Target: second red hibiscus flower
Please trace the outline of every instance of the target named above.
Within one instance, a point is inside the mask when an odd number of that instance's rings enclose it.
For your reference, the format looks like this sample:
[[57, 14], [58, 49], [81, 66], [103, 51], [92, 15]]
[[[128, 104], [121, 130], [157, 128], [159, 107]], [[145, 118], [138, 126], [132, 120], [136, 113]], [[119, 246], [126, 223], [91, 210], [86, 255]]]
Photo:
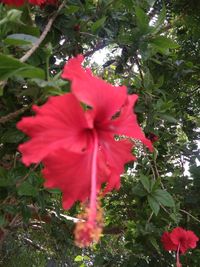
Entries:
[[179, 256], [179, 252], [183, 254], [187, 252], [188, 249], [195, 248], [199, 239], [192, 231], [188, 230], [188, 231], [180, 227], [176, 227], [178, 228], [173, 229], [171, 233], [167, 232], [164, 232], [161, 239], [162, 242], [165, 250], [170, 251], [177, 251], [177, 267], [181, 267], [182, 266], [180, 263]]

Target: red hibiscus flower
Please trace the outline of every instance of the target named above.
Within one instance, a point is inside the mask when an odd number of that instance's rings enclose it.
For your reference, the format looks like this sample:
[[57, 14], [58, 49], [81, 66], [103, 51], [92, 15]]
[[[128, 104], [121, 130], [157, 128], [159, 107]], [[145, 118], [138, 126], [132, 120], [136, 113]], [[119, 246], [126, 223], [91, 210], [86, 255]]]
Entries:
[[1, 2], [8, 5], [17, 6], [22, 6], [24, 4], [25, 0], [1, 0]]
[[177, 267], [181, 267], [180, 261], [179, 258], [179, 250], [182, 254], [186, 253], [187, 250], [191, 248], [195, 248], [197, 243], [199, 239], [193, 232], [189, 230], [189, 231], [182, 229], [184, 228], [178, 227], [174, 229], [173, 229], [171, 233], [165, 231], [161, 238], [161, 240], [163, 244], [165, 250], [172, 251], [177, 251]]
[[[40, 6], [51, 5], [56, 5], [58, 2], [58, 0], [29, 0], [28, 2], [31, 4]], [[1, 2], [3, 2], [4, 4], [16, 6], [18, 7], [19, 6], [25, 5], [24, 4], [26, 0], [1, 0]]]
[[18, 128], [30, 136], [31, 140], [19, 146], [19, 150], [22, 154], [22, 162], [28, 166], [32, 163], [43, 162], [44, 166], [43, 174], [46, 180], [45, 186], [49, 188], [60, 188], [63, 194], [63, 208], [68, 209], [78, 200], [82, 202], [89, 198], [90, 199], [89, 206], [82, 217], [86, 222], [77, 225], [76, 238], [78, 246], [88, 245], [92, 240], [97, 241], [102, 223], [101, 209], [97, 207], [97, 194], [100, 190], [103, 183], [107, 185], [104, 191], [107, 192], [114, 188], [118, 189], [120, 185], [120, 174], [123, 172], [124, 164], [135, 159], [131, 152], [133, 145], [133, 139], [137, 139], [144, 143], [152, 151], [152, 144], [145, 136], [142, 131], [137, 122], [136, 116], [133, 112], [133, 107], [137, 99], [137, 95], [127, 95], [126, 87], [122, 86], [113, 86], [98, 78], [93, 76], [89, 69], [83, 69], [81, 65], [84, 57], [80, 55], [72, 59], [65, 65], [62, 77], [71, 81], [71, 93], [60, 96], [52, 97], [42, 107], [34, 106], [33, 109], [37, 116], [23, 118], [17, 125]]
[[47, 5], [56, 5], [58, 1], [59, 0], [29, 0], [29, 4], [30, 3], [34, 5], [42, 6]]

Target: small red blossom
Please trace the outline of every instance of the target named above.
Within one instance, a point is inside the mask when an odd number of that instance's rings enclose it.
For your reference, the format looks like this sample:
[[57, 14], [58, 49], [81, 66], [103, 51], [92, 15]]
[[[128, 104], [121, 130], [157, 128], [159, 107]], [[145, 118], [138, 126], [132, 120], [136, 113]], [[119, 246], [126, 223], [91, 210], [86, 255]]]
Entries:
[[157, 142], [159, 139], [159, 137], [153, 133], [151, 132], [147, 135], [148, 139], [149, 139], [153, 142], [151, 143]]
[[5, 4], [18, 7], [23, 5], [25, 2], [25, 0], [1, 0], [0, 2], [4, 3]]
[[33, 5], [43, 6], [50, 5], [56, 5], [58, 2], [58, 0], [29, 0], [29, 3]]
[[[133, 107], [138, 98], [137, 95], [128, 95], [125, 86], [114, 86], [92, 75], [91, 70], [82, 68], [81, 64], [84, 57], [80, 55], [72, 59], [65, 65], [62, 77], [71, 81], [71, 92], [61, 96], [51, 97], [42, 107], [33, 106], [33, 110], [37, 116], [23, 118], [16, 126], [30, 137], [29, 141], [19, 146], [19, 150], [22, 154], [22, 160], [25, 165], [42, 162], [44, 165], [43, 175], [45, 179], [45, 186], [49, 188], [59, 188], [63, 194], [63, 208], [68, 209], [77, 201], [85, 202], [89, 197], [89, 205], [87, 208], [87, 217], [84, 230], [83, 224], [77, 226], [77, 242], [82, 246], [79, 238], [84, 236], [83, 246], [97, 240], [100, 232], [98, 220], [97, 195], [100, 190], [102, 184], [106, 184], [105, 192], [111, 191], [112, 189], [120, 187], [120, 174], [123, 172], [124, 164], [135, 159], [131, 152], [133, 145], [132, 139], [137, 139], [144, 143], [152, 151], [152, 144], [145, 136], [137, 122], [137, 118], [133, 111]], [[86, 104], [83, 110], [81, 103]], [[120, 136], [126, 136], [122, 140]]]
[[180, 261], [179, 258], [179, 251], [183, 254], [185, 254], [189, 248], [195, 248], [199, 239], [192, 231], [188, 230], [188, 231], [180, 227], [176, 227], [178, 228], [173, 229], [171, 233], [167, 232], [164, 232], [161, 238], [161, 240], [163, 244], [165, 250], [172, 251], [177, 251], [177, 267], [181, 267]]
[[[43, 6], [50, 5], [56, 5], [58, 2], [58, 0], [28, 0], [29, 3], [33, 5]], [[24, 3], [27, 1], [25, 0], [1, 0], [1, 2], [5, 4], [14, 6], [18, 7], [24, 5]]]
[[76, 24], [76, 26], [75, 24], [73, 28], [74, 30], [75, 31], [79, 32], [80, 30], [80, 24]]

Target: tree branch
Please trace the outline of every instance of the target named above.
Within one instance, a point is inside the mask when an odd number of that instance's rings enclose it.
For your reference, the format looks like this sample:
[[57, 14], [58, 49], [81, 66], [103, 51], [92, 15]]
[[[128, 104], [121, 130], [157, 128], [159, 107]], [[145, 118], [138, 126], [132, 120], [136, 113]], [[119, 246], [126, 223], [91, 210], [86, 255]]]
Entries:
[[32, 240], [26, 237], [23, 237], [22, 240], [29, 245], [30, 245], [34, 248], [40, 251], [48, 252], [47, 251], [47, 249], [46, 249], [42, 246], [33, 242]]
[[194, 220], [198, 222], [199, 224], [200, 222], [200, 220], [198, 219], [194, 216], [188, 212], [182, 209], [179, 210], [183, 213], [184, 213], [190, 217]]
[[54, 14], [49, 20], [44, 30], [39, 38], [33, 46], [25, 55], [20, 58], [20, 62], [24, 62], [28, 60], [29, 56], [30, 58], [31, 56], [38, 48], [43, 41], [50, 30], [52, 26], [53, 23], [58, 15], [60, 11], [65, 5], [65, 1], [63, 1], [63, 2], [59, 7], [58, 9]]
[[144, 88], [144, 77], [142, 72], [141, 65], [139, 61], [138, 55], [134, 55], [136, 56], [134, 57], [136, 65], [137, 65], [141, 80], [141, 83]]
[[7, 115], [0, 118], [0, 124], [6, 123], [6, 122], [11, 120], [15, 118], [19, 115], [23, 113], [27, 110], [32, 106], [32, 105], [33, 104], [29, 105], [18, 110]]
[[102, 41], [98, 43], [97, 44], [92, 50], [87, 51], [84, 55], [84, 57], [86, 57], [90, 56], [99, 50], [100, 50], [107, 46], [108, 45], [104, 42], [106, 41]]

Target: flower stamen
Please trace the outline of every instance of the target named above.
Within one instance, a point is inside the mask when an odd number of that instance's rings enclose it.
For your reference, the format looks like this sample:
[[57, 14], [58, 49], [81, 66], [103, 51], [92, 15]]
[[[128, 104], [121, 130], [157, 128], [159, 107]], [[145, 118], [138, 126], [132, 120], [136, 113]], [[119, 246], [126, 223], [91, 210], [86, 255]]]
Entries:
[[85, 212], [79, 215], [79, 219], [81, 219], [81, 221], [76, 224], [75, 233], [75, 242], [77, 246], [81, 247], [85, 247], [89, 246], [93, 243], [97, 243], [99, 240], [102, 232], [103, 222], [102, 209], [101, 209], [99, 201], [97, 203], [97, 164], [98, 142], [98, 138], [96, 133], [94, 130], [94, 145], [92, 161], [91, 176], [91, 188], [90, 199], [89, 208], [85, 208]]
[[97, 162], [98, 144], [98, 139], [96, 131], [94, 131], [94, 147], [92, 160], [91, 177], [91, 186], [90, 203], [90, 212], [88, 220], [92, 224], [96, 217], [97, 207], [97, 171]]
[[178, 267], [182, 267], [182, 263], [181, 265], [179, 257], [180, 247], [180, 243], [179, 243], [176, 256], [176, 266]]

